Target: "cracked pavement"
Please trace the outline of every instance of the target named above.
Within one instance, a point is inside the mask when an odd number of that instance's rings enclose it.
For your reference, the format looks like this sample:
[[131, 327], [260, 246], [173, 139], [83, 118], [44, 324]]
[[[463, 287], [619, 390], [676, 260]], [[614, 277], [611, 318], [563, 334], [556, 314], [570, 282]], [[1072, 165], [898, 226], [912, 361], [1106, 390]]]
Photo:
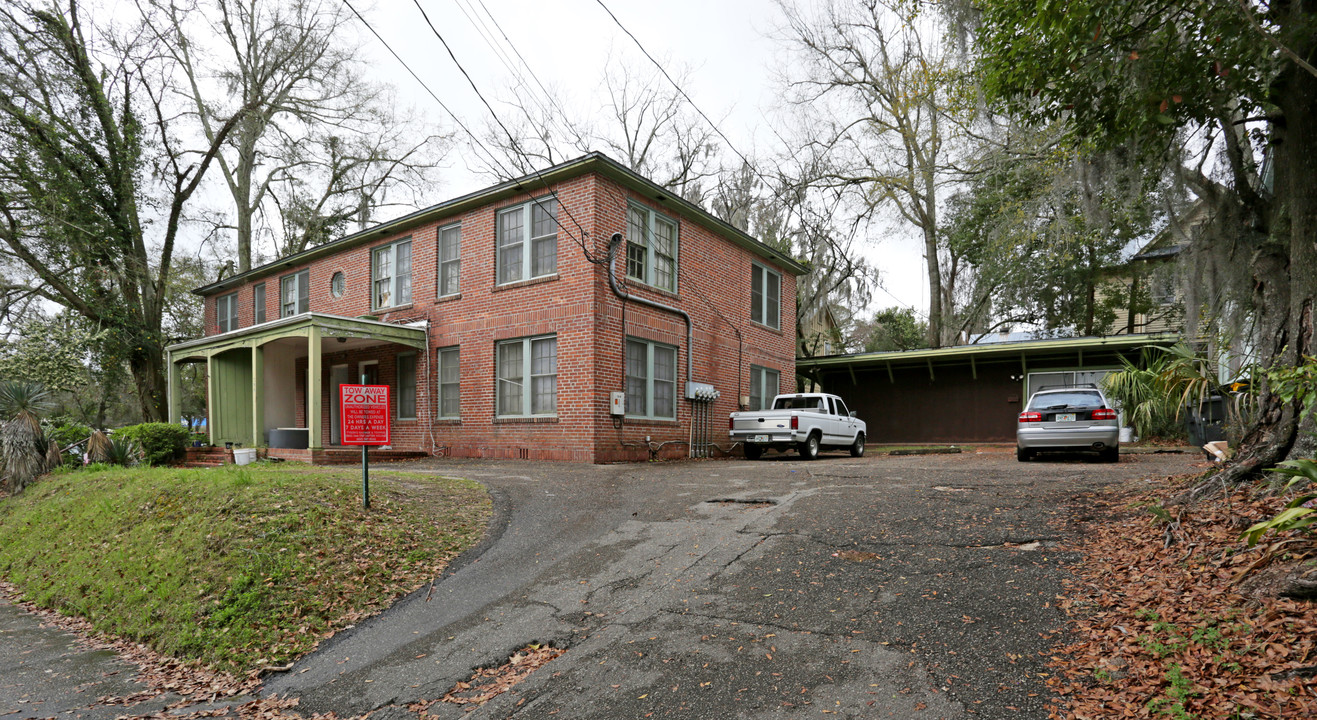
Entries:
[[845, 718], [1045, 718], [1046, 652], [1063, 634], [1064, 617], [1054, 604], [1073, 554], [1057, 545], [1076, 538], [1088, 493], [1120, 480], [1187, 472], [1195, 458], [1185, 455], [1126, 455], [1114, 466], [1070, 457], [1019, 464], [1011, 453], [854, 458], [832, 453], [808, 464], [791, 455], [742, 460], [607, 466], [431, 459], [405, 468], [476, 479], [488, 485], [496, 500], [495, 519], [485, 543], [460, 558], [425, 601], [426, 587], [329, 642], [265, 685], [264, 693], [300, 696], [300, 709], [379, 718], [416, 717], [406, 705], [440, 698], [477, 668], [496, 666], [529, 642], [546, 642], [569, 650], [504, 694], [477, 708], [435, 702], [427, 712], [442, 718], [789, 718], [828, 715]]

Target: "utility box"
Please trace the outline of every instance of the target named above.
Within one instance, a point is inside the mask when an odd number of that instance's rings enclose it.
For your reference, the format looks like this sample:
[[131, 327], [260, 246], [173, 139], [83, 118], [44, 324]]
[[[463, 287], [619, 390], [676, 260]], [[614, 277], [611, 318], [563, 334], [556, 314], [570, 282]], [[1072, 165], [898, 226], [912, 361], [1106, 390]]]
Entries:
[[620, 391], [615, 391], [610, 393], [610, 415], [615, 416], [623, 416], [625, 413], [625, 393]]

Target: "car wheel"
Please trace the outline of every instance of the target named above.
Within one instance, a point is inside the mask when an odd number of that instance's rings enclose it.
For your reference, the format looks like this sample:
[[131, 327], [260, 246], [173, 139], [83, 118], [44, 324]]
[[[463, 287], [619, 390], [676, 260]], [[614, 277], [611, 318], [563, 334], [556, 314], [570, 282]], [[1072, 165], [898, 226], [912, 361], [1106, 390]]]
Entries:
[[1020, 462], [1026, 462], [1032, 459], [1033, 455], [1033, 451], [1018, 447], [1017, 448], [1017, 460]]
[[1100, 455], [1102, 462], [1115, 463], [1119, 462], [1119, 448], [1107, 448], [1102, 451]]
[[808, 460], [813, 460], [818, 457], [820, 446], [819, 434], [811, 434], [806, 440], [798, 445], [798, 451], [802, 458]]
[[743, 446], [745, 458], [749, 460], [757, 460], [763, 455], [763, 448], [758, 445], [747, 443]]
[[850, 453], [852, 457], [863, 457], [865, 450], [865, 438], [863, 433], [858, 433], [855, 440], [850, 449]]

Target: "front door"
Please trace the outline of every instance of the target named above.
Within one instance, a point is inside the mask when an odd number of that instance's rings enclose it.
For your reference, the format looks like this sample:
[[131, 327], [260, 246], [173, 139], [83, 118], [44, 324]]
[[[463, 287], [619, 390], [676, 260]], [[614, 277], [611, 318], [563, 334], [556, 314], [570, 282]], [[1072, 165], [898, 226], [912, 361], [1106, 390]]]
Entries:
[[340, 426], [341, 400], [340, 386], [344, 384], [353, 384], [350, 375], [350, 367], [346, 365], [333, 365], [331, 369], [331, 388], [330, 405], [331, 445], [337, 446], [341, 444]]

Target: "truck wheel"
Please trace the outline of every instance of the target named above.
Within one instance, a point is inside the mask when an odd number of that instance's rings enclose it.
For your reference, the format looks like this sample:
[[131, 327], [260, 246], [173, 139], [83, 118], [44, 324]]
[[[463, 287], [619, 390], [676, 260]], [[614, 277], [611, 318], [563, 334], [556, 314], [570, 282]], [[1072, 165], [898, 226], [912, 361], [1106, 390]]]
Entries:
[[813, 460], [818, 457], [820, 446], [820, 438], [817, 433], [813, 433], [803, 442], [798, 444], [798, 451], [802, 458], [806, 460]]
[[744, 455], [747, 460], [757, 460], [762, 456], [763, 450], [762, 446], [748, 443], [743, 444]]
[[857, 433], [856, 438], [850, 449], [850, 453], [852, 457], [863, 457], [865, 450], [865, 438], [863, 433]]

